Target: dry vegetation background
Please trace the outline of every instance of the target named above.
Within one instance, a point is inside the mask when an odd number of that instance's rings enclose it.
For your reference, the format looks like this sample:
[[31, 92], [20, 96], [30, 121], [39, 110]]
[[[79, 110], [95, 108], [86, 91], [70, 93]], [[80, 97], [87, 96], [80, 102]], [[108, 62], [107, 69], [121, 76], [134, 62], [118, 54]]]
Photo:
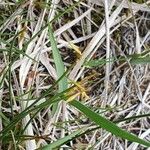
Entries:
[[[55, 63], [48, 31], [47, 22], [52, 22], [52, 29], [54, 33], [55, 39], [65, 67], [65, 70], [69, 69], [67, 76], [71, 86], [75, 82], [83, 87], [84, 92], [80, 89], [73, 89], [72, 94], [77, 94], [74, 98], [91, 108], [91, 109], [112, 121], [119, 119], [150, 113], [150, 67], [149, 63], [141, 62], [130, 63], [129, 59], [126, 61], [119, 61], [120, 56], [127, 58], [131, 55], [131, 59], [136, 60], [137, 56], [146, 51], [141, 57], [149, 56], [150, 44], [150, 1], [134, 0], [135, 1], [121, 0], [82, 0], [78, 2], [78, 0], [47, 0], [13, 1], [1, 0], [0, 3], [0, 130], [2, 131], [11, 121], [18, 114], [42, 96], [45, 91], [51, 87], [58, 78], [58, 71], [56, 71]], [[52, 106], [44, 107], [34, 116], [34, 111], [29, 113], [21, 120], [15, 126], [1, 142], [1, 149], [22, 149], [32, 150], [50, 143], [66, 136], [83, 127], [91, 129], [97, 126], [75, 108], [67, 102], [60, 101], [57, 109], [54, 113]], [[140, 150], [147, 149], [136, 143], [132, 143], [126, 140], [123, 140], [102, 129], [97, 129], [74, 139], [60, 147], [63, 149], [86, 150], [90, 149], [101, 150]], [[150, 140], [150, 117], [144, 117], [118, 123], [118, 126], [146, 140]], [[93, 67], [84, 63], [90, 60], [108, 60], [113, 57], [117, 60], [97, 65]], [[36, 104], [36, 106], [44, 102], [57, 93], [57, 87], [54, 87], [49, 96], [42, 97]], [[19, 131], [24, 128], [28, 121], [33, 117], [23, 135]], [[70, 101], [74, 100], [71, 97]]]

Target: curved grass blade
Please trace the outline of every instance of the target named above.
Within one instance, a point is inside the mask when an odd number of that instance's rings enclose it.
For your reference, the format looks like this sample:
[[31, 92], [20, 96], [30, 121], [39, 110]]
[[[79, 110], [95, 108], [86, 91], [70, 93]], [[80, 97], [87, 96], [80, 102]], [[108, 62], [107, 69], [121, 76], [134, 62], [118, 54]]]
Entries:
[[74, 139], [76, 137], [84, 133], [85, 133], [85, 132], [87, 129], [87, 127], [85, 128], [86, 127], [82, 128], [68, 135], [63, 138], [59, 139], [56, 141], [52, 143], [41, 148], [36, 149], [39, 150], [53, 150], [60, 147], [60, 146], [69, 141]]
[[105, 118], [94, 112], [90, 109], [82, 104], [81, 102], [74, 100], [75, 101], [71, 101], [70, 104], [75, 107], [83, 113], [89, 118], [93, 121], [99, 126], [104, 129], [119, 137], [123, 139], [126, 139], [132, 142], [136, 142], [140, 144], [144, 145], [148, 147], [150, 147], [150, 142], [143, 140], [132, 134], [120, 128], [114, 123], [110, 121]]
[[[78, 130], [63, 138], [59, 139], [56, 141], [52, 143], [38, 149], [36, 150], [50, 150], [56, 148], [58, 148], [64, 144], [65, 144], [75, 139], [76, 138], [88, 133], [98, 129], [101, 127], [100, 126], [90, 129], [87, 128], [89, 127], [83, 128]], [[150, 114], [144, 114], [142, 115], [134, 116], [126, 118], [120, 119], [114, 121], [112, 122], [117, 123], [125, 121], [129, 121], [134, 119], [146, 117], [150, 116]]]

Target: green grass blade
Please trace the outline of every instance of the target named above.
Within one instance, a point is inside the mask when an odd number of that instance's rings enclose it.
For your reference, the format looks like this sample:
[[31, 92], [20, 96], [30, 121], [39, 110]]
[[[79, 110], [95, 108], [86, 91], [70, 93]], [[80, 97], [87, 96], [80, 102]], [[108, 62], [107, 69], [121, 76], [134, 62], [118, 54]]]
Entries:
[[146, 64], [150, 63], [150, 57], [148, 56], [146, 57], [133, 59], [129, 62], [131, 62], [131, 64]]
[[[101, 127], [97, 127], [90, 129], [89, 130], [86, 126], [86, 128], [83, 128], [78, 130], [63, 138], [59, 139], [56, 141], [43, 147], [38, 149], [39, 150], [48, 150], [62, 146], [64, 144], [69, 142], [70, 141], [74, 140], [76, 138], [93, 131], [98, 129]], [[142, 115], [134, 116], [122, 119], [117, 119], [119, 120], [114, 121], [114, 123], [117, 123], [125, 121], [129, 121], [134, 119], [146, 117], [150, 116], [150, 114], [144, 114]]]
[[77, 136], [82, 134], [88, 129], [86, 128], [82, 128], [68, 135], [63, 138], [59, 139], [56, 141], [50, 144], [36, 150], [52, 150], [58, 148], [65, 143], [66, 143], [71, 140], [72, 140]]
[[[48, 25], [48, 29], [49, 37], [51, 43], [52, 51], [53, 56], [55, 65], [56, 66], [57, 78], [60, 78], [65, 72], [65, 68], [63, 62], [61, 58], [61, 56], [57, 47], [57, 46], [53, 33], [50, 22]], [[61, 92], [65, 90], [65, 88], [66, 90], [68, 86], [67, 83], [67, 78], [64, 76], [60, 81], [58, 84], [59, 88], [58, 87], [58, 92]], [[58, 103], [58, 102], [54, 104], [53, 105], [52, 114], [53, 114], [57, 111]]]
[[150, 50], [147, 50], [142, 53], [140, 54], [135, 54], [127, 55], [126, 57], [122, 56], [120, 58], [116, 59], [115, 57], [111, 57], [109, 60], [105, 59], [97, 59], [88, 61], [84, 63], [84, 66], [89, 67], [96, 67], [105, 65], [107, 63], [118, 61], [123, 62], [127, 62], [127, 58], [128, 59], [130, 63], [134, 65], [139, 64], [145, 64], [150, 63], [150, 56], [146, 56], [149, 52], [150, 54]]
[[84, 63], [84, 66], [89, 67], [93, 67], [102, 66], [106, 64], [106, 63], [113, 62], [116, 60], [112, 58], [108, 59], [110, 60], [102, 59], [97, 59], [88, 61]]
[[117, 125], [103, 117], [96, 113], [92, 111], [92, 110], [85, 106], [81, 103], [79, 101], [73, 100], [75, 101], [71, 101], [70, 104], [77, 108], [79, 110], [83, 113], [93, 121], [99, 126], [104, 129], [119, 137], [123, 139], [126, 139], [132, 142], [136, 142], [140, 144], [144, 145], [148, 147], [150, 147], [150, 142], [143, 140], [132, 134], [127, 132], [128, 131], [123, 130], [117, 126]]
[[145, 114], [134, 116], [133, 116], [126, 118], [119, 119], [114, 121], [114, 123], [119, 123], [120, 122], [133, 120], [146, 117], [150, 117], [150, 113], [146, 114]]
[[[64, 64], [61, 58], [61, 56], [57, 47], [57, 46], [53, 33], [52, 29], [50, 24], [48, 24], [49, 38], [51, 43], [52, 51], [53, 56], [55, 65], [56, 66], [57, 78], [59, 78], [64, 74], [65, 70]], [[67, 78], [65, 77], [64, 76], [58, 84], [59, 86], [59, 92], [60, 92], [64, 91], [67, 87]]]

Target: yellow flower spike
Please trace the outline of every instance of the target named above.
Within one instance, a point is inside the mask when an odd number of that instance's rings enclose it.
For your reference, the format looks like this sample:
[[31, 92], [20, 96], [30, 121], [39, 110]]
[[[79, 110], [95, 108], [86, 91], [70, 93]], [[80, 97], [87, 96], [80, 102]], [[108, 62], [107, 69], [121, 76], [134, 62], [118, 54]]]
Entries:
[[77, 93], [69, 97], [66, 101], [67, 103], [73, 101], [74, 99], [80, 95], [80, 93]]
[[75, 82], [75, 81], [68, 79], [70, 80], [70, 84], [71, 84], [75, 85], [66, 93], [66, 96], [70, 97], [65, 101], [68, 102], [69, 102], [73, 100], [79, 96], [81, 96], [81, 100], [83, 100], [84, 98], [85, 101], [89, 99], [89, 97], [86, 92], [89, 90], [86, 90], [84, 86], [88, 83], [85, 83], [90, 80], [88, 79], [92, 79], [91, 78], [96, 76], [100, 74], [96, 72], [93, 72], [93, 74], [86, 77], [79, 82]]
[[79, 58], [83, 55], [82, 54], [79, 47], [74, 44], [71, 42], [69, 42], [70, 48], [71, 48], [76, 52], [77, 58]]
[[79, 96], [81, 96], [81, 99], [85, 99], [85, 100], [89, 99], [89, 97], [86, 93], [86, 92], [85, 88], [80, 85], [81, 82], [75, 82], [71, 80], [70, 79], [70, 83], [72, 83], [76, 86], [74, 87], [70, 90], [70, 91], [65, 94], [70, 97], [65, 101], [68, 102], [69, 102], [73, 100]]
[[86, 91], [85, 88], [80, 85], [80, 83], [83, 83], [81, 82], [75, 82], [72, 80], [69, 81], [74, 84], [80, 92], [85, 92]]

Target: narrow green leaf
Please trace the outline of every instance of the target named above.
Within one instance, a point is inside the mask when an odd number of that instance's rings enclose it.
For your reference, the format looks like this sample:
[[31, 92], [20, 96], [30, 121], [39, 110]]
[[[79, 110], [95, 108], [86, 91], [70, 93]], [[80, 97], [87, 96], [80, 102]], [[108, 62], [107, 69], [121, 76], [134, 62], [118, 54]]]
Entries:
[[[74, 140], [76, 138], [88, 133], [98, 129], [101, 127], [99, 126], [91, 129], [88, 129], [88, 127], [84, 128], [78, 130], [63, 138], [59, 139], [56, 141], [43, 147], [38, 149], [39, 150], [48, 150], [58, 147], [62, 146], [64, 144], [69, 142], [70, 141]], [[118, 123], [120, 122], [132, 120], [137, 118], [141, 118], [150, 116], [150, 114], [144, 114], [142, 115], [134, 116], [126, 118], [116, 120], [115, 122], [114, 120], [114, 123]]]
[[98, 125], [104, 129], [119, 137], [123, 139], [126, 139], [130, 141], [139, 143], [140, 144], [144, 145], [148, 147], [150, 147], [150, 142], [143, 140], [132, 134], [127, 132], [128, 131], [123, 130], [117, 126], [117, 125], [103, 117], [98, 114], [94, 112], [90, 109], [82, 104], [81, 102], [74, 100], [75, 101], [71, 101], [70, 104], [75, 107], [83, 113]]
[[132, 120], [146, 117], [150, 117], [150, 113], [146, 114], [138, 115], [137, 116], [133, 116], [126, 118], [119, 119], [114, 121], [114, 123], [120, 123], [118, 122], [128, 121]]
[[[57, 46], [53, 33], [50, 22], [48, 25], [49, 37], [51, 43], [52, 51], [53, 56], [55, 65], [56, 67], [57, 74], [57, 78], [59, 78], [64, 74], [65, 70], [64, 64], [61, 58], [61, 56], [57, 47]], [[66, 88], [67, 90], [67, 78], [65, 77], [64, 76], [58, 84], [59, 84], [59, 92], [61, 92], [65, 90]]]
[[113, 62], [116, 60], [112, 58], [108, 59], [110, 60], [102, 59], [98, 59], [92, 60], [85, 62], [84, 66], [89, 67], [93, 67], [102, 66], [106, 64], [106, 63]]
[[133, 64], [145, 64], [150, 63], [150, 57], [148, 55], [147, 57], [143, 57], [139, 58], [141, 57], [134, 59], [133, 59], [130, 61], [132, 65]]
[[[53, 56], [55, 65], [56, 66], [57, 78], [59, 78], [64, 74], [65, 70], [65, 68], [63, 62], [61, 58], [61, 56], [57, 47], [57, 46], [53, 33], [51, 26], [50, 22], [49, 24], [48, 22], [48, 28], [49, 38], [51, 43], [52, 51]], [[60, 81], [58, 84], [59, 87], [58, 92], [61, 92], [65, 90], [66, 88], [67, 90], [67, 78], [64, 76]], [[52, 110], [52, 114], [55, 114], [56, 110], [57, 112], [58, 103], [59, 102], [55, 103], [54, 102]]]
[[68, 135], [63, 138], [59, 139], [56, 141], [50, 144], [36, 150], [54, 150], [54, 149], [59, 147], [68, 141], [72, 140], [73, 139], [77, 136], [82, 134], [88, 129], [86, 128], [82, 128], [74, 132], [69, 135]]
[[116, 59], [115, 57], [111, 57], [109, 60], [105, 59], [98, 59], [92, 60], [85, 62], [84, 66], [89, 67], [95, 67], [105, 65], [107, 63], [118, 61], [123, 62], [127, 62], [127, 60], [132, 64], [134, 65], [139, 64], [145, 64], [150, 63], [150, 56], [146, 56], [149, 52], [150, 54], [150, 50], [147, 50], [142, 53], [140, 54], [135, 54], [127, 55], [126, 57], [122, 56], [120, 58]]

